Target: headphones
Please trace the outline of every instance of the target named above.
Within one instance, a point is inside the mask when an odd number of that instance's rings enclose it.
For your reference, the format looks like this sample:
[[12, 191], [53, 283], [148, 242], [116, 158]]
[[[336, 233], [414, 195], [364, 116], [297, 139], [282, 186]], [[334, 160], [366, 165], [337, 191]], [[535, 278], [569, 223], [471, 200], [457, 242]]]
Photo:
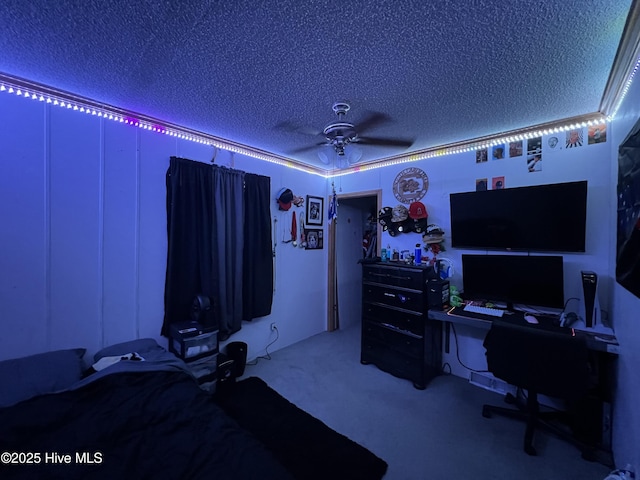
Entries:
[[454, 274], [454, 267], [453, 263], [450, 259], [446, 258], [437, 258], [436, 261], [438, 265], [438, 275], [440, 279], [445, 280], [452, 277]]

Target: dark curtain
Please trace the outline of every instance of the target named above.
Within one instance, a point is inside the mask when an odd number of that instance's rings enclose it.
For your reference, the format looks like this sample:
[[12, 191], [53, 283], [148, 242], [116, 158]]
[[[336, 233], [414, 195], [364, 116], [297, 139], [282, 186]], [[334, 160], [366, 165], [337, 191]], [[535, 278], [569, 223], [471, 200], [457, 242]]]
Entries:
[[220, 336], [224, 339], [241, 329], [243, 300], [242, 295], [243, 276], [244, 222], [244, 172], [215, 166], [210, 166], [212, 173], [213, 202], [213, 234], [210, 240], [213, 245], [214, 281], [215, 289], [213, 299], [215, 315], [219, 322]]
[[[243, 283], [246, 250], [253, 249], [258, 254], [269, 249], [266, 259], [271, 262], [271, 243], [270, 230], [264, 235], [256, 235], [254, 229], [262, 229], [265, 222], [247, 223], [244, 214], [249, 211], [261, 211], [265, 204], [269, 209], [269, 188], [264, 192], [263, 180], [259, 189], [251, 195], [246, 194], [247, 189], [254, 190], [253, 180], [245, 189], [246, 173], [240, 171], [179, 158], [171, 157], [169, 168], [166, 175], [168, 252], [165, 285], [165, 315], [162, 330], [163, 335], [168, 336], [171, 323], [190, 320], [191, 305], [196, 294], [204, 294], [211, 299], [213, 321], [219, 324], [220, 338], [224, 339], [241, 328], [242, 318], [247, 314], [264, 311], [264, 299], [254, 306], [254, 299], [272, 295], [272, 287], [259, 282], [253, 283], [252, 298], [243, 298], [248, 289]], [[270, 227], [270, 212], [265, 219]], [[264, 243], [259, 246], [256, 237]], [[255, 262], [260, 265], [260, 259], [256, 257]]]
[[170, 323], [189, 320], [191, 304], [195, 295], [201, 293], [213, 299], [215, 290], [214, 282], [213, 246], [211, 240], [214, 236], [213, 213], [213, 185], [210, 165], [172, 157], [166, 176], [167, 193], [166, 198], [168, 247], [164, 302], [165, 312], [162, 335], [168, 336]]
[[245, 203], [248, 207], [245, 211], [244, 222], [246, 226], [246, 234], [244, 246], [243, 285], [243, 297], [244, 301], [243, 320], [249, 320], [271, 314], [273, 294], [273, 271], [272, 234], [270, 204], [270, 178], [253, 174], [245, 174]]

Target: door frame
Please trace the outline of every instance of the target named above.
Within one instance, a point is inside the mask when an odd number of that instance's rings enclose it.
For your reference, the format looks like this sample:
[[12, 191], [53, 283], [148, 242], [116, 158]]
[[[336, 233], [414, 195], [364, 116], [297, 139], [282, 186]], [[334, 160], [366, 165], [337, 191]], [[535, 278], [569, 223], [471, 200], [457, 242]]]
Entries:
[[[336, 259], [336, 232], [337, 226], [333, 220], [328, 225], [328, 284], [327, 307], [327, 331], [333, 331], [339, 329], [338, 290], [337, 292], [338, 285]], [[338, 206], [341, 199], [353, 199], [367, 197], [376, 197], [376, 213], [382, 208], [382, 189], [364, 191], [340, 194], [336, 195]], [[377, 222], [377, 236], [376, 255], [380, 256], [381, 246], [382, 226]]]

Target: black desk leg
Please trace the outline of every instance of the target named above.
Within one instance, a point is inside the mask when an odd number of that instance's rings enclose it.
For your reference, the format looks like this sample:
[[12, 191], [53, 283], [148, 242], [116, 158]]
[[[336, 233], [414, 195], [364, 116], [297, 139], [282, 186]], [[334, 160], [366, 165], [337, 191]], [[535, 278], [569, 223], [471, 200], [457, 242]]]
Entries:
[[450, 353], [450, 331], [451, 325], [450, 327], [450, 322], [444, 322], [445, 324], [445, 353]]

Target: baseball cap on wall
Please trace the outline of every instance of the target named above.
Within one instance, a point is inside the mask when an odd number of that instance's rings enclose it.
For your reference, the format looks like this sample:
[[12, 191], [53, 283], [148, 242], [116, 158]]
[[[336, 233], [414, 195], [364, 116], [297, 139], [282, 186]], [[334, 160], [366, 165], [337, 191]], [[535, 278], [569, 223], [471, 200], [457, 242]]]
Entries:
[[409, 211], [408, 213], [409, 217], [415, 220], [420, 219], [425, 219], [429, 216], [425, 205], [421, 202], [416, 201], [410, 204]]
[[291, 208], [292, 201], [294, 197], [293, 193], [290, 189], [286, 188], [281, 188], [278, 192], [276, 196], [276, 200], [279, 206], [279, 209], [286, 211]]

